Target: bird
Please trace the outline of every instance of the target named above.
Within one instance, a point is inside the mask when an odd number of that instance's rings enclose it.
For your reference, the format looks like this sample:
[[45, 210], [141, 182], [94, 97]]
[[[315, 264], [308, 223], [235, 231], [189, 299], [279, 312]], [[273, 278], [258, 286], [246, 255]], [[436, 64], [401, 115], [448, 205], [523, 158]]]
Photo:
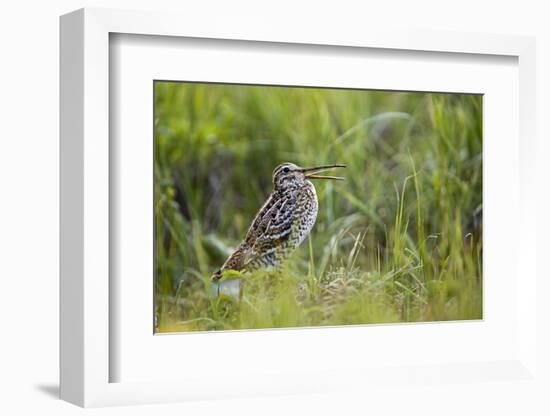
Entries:
[[211, 280], [216, 281], [222, 278], [224, 271], [231, 270], [242, 272], [261, 269], [278, 268], [281, 264], [307, 237], [315, 224], [318, 212], [318, 200], [316, 190], [311, 180], [344, 180], [344, 177], [318, 175], [333, 168], [346, 168], [344, 164], [333, 164], [304, 168], [292, 163], [286, 162], [277, 166], [272, 173], [272, 180], [273, 190], [266, 201], [256, 214], [243, 240], [217, 271], [211, 275]]

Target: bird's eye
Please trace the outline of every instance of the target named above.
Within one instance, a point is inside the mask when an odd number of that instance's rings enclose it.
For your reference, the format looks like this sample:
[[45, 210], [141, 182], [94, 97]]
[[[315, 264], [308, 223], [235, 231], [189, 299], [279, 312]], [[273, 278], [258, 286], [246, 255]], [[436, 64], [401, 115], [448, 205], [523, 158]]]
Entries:
[[287, 167], [286, 166], [283, 170], [283, 173], [288, 173], [290, 169]]

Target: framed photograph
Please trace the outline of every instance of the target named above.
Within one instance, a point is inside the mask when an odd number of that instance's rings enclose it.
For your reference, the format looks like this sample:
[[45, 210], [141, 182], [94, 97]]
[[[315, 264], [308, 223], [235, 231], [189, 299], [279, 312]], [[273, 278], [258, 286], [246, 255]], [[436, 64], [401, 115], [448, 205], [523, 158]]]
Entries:
[[154, 143], [155, 271], [154, 275], [155, 333], [327, 326], [357, 324], [482, 319], [482, 94], [434, 93], [163, 81], [154, 82]]
[[[534, 167], [534, 40], [526, 37], [422, 32], [401, 33], [369, 31], [341, 34], [250, 27], [235, 35], [230, 24], [205, 28], [186, 15], [86, 9], [61, 17], [61, 398], [84, 407], [356, 389], [419, 383], [428, 391], [437, 383], [536, 380], [536, 274], [528, 241], [535, 241], [536, 217], [531, 215], [534, 189], [529, 183]], [[211, 389], [212, 377], [227, 387]]]

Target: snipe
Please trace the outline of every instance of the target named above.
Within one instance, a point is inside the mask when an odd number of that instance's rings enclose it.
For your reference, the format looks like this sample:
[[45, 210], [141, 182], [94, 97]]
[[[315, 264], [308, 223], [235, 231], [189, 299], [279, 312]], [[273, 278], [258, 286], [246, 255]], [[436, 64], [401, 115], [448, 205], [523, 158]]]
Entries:
[[341, 180], [345, 178], [332, 176], [322, 176], [318, 174], [329, 169], [346, 166], [338, 164], [318, 166], [309, 168], [303, 168], [291, 163], [284, 163], [275, 168], [272, 176], [273, 190], [269, 197], [256, 215], [244, 239], [237, 248], [227, 259], [221, 268], [210, 277], [214, 280], [219, 280], [225, 270], [247, 271], [271, 267], [278, 267], [305, 239], [313, 227], [317, 217], [318, 209], [318, 201], [316, 191], [311, 179], [324, 179]]

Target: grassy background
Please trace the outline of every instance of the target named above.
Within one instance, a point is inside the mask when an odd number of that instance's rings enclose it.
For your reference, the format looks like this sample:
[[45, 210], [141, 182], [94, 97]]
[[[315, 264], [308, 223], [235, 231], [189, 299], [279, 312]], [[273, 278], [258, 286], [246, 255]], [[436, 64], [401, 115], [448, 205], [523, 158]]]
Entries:
[[[293, 88], [155, 82], [155, 222], [156, 244], [155, 296], [157, 332], [220, 329], [233, 329], [473, 319], [482, 317], [482, 96], [471, 95]], [[242, 302], [226, 295], [214, 296], [209, 277], [244, 236], [255, 213], [271, 191], [271, 171], [284, 160], [305, 166], [333, 163], [346, 163], [347, 169], [337, 171], [347, 178], [345, 182], [315, 181], [320, 205], [317, 222], [310, 236], [286, 264], [282, 273], [257, 272], [243, 277], [246, 282]]]

